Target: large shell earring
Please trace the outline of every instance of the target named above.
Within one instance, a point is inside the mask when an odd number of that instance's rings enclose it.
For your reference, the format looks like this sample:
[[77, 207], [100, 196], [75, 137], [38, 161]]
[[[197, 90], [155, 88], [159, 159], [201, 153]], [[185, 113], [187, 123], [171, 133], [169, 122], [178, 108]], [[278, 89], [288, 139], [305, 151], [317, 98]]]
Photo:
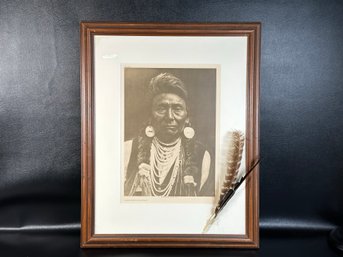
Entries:
[[195, 134], [195, 130], [192, 128], [190, 122], [187, 122], [187, 124], [183, 131], [184, 135], [187, 139], [191, 139], [193, 138]]
[[151, 138], [155, 136], [155, 131], [153, 126], [149, 125], [145, 128], [145, 133], [147, 137]]

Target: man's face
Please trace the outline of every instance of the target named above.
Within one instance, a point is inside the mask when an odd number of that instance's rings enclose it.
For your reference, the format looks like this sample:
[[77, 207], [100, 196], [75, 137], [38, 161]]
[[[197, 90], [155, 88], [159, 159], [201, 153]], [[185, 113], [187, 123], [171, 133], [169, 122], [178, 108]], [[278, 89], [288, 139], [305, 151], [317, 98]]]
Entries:
[[162, 141], [166, 143], [171, 142], [175, 140], [179, 137], [183, 130], [188, 117], [188, 115], [185, 101], [177, 95], [172, 93], [164, 93], [157, 95], [153, 98], [152, 109], [152, 124], [155, 128], [156, 136]]

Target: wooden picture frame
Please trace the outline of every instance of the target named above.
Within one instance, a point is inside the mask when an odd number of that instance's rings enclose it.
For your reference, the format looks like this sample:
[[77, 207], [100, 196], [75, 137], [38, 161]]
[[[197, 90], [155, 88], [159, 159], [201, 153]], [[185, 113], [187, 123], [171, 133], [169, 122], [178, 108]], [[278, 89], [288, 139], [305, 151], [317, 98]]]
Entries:
[[[81, 42], [81, 66], [82, 164], [81, 248], [97, 247], [103, 248], [114, 247], [206, 247], [259, 248], [259, 172], [258, 167], [246, 181], [244, 188], [236, 193], [235, 198], [227, 206], [232, 213], [244, 213], [243, 217], [236, 214], [242, 225], [233, 234], [229, 228], [218, 225], [213, 231], [220, 231], [206, 234], [191, 232], [197, 231], [200, 224], [196, 217], [207, 217], [208, 213], [200, 213], [208, 204], [194, 198], [191, 202], [183, 198], [169, 198], [186, 202], [176, 203], [162, 197], [147, 199], [145, 203], [126, 202], [124, 192], [118, 179], [126, 178], [127, 174], [121, 175], [124, 146], [117, 146], [127, 134], [124, 125], [123, 110], [128, 98], [123, 99], [132, 81], [144, 81], [135, 77], [126, 77], [131, 71], [146, 77], [156, 71], [161, 74], [171, 70], [179, 74], [185, 74], [185, 78], [197, 78], [194, 87], [204, 80], [201, 76], [214, 72], [213, 86], [202, 85], [200, 90], [209, 90], [197, 96], [212, 94], [216, 101], [207, 101], [214, 104], [216, 126], [212, 129], [215, 133], [214, 147], [218, 147], [222, 143], [218, 135], [227, 119], [242, 121], [246, 136], [244, 157], [245, 170], [248, 170], [259, 155], [259, 74], [260, 52], [260, 23], [124, 23], [82, 22], [80, 26]], [[170, 224], [163, 223], [166, 219], [156, 220], [156, 225], [148, 220], [147, 216], [139, 216], [141, 211], [150, 208], [146, 213], [150, 215], [152, 220], [157, 219], [153, 212], [164, 208], [172, 212], [165, 213]], [[223, 107], [238, 91], [239, 97], [235, 97], [241, 106], [237, 108], [236, 114], [230, 114], [232, 107]], [[177, 214], [192, 205], [185, 213], [190, 213], [191, 218], [178, 219]], [[229, 224], [230, 214], [223, 213], [220, 218], [223, 224]], [[217, 165], [220, 161], [219, 150], [211, 162]], [[205, 126], [211, 126], [210, 122], [202, 123], [203, 118], [199, 118], [200, 130]], [[194, 101], [194, 106], [201, 106], [205, 102], [198, 103]], [[140, 223], [135, 223], [136, 217], [140, 217]], [[235, 129], [234, 123], [230, 123], [231, 128]], [[153, 202], [156, 198], [163, 202]], [[208, 111], [200, 110], [202, 115]], [[218, 56], [214, 60], [211, 56]], [[208, 119], [214, 115], [207, 115]], [[205, 130], [198, 132], [204, 134]], [[135, 211], [122, 211], [128, 209]]]

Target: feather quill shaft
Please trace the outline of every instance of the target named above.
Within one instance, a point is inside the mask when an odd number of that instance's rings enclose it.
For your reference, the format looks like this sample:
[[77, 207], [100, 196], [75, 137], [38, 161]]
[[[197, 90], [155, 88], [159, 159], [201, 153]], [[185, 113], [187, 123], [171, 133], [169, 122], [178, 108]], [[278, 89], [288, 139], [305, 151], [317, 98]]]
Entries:
[[[203, 230], [203, 233], [205, 233], [213, 223], [216, 218], [221, 211], [222, 211], [225, 206], [233, 196], [239, 187], [246, 179], [255, 168], [260, 162], [260, 160], [259, 158], [256, 162], [242, 178], [236, 183], [235, 184], [233, 189], [229, 190], [223, 199], [218, 205], [206, 224]], [[219, 209], [218, 206], [221, 206]]]

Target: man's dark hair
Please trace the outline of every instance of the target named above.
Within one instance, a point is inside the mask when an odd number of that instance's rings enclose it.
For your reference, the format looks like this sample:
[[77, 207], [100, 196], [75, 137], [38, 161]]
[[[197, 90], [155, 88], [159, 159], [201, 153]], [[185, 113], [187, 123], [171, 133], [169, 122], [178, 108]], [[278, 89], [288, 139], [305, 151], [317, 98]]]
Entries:
[[181, 80], [177, 77], [169, 73], [162, 73], [151, 79], [151, 80], [148, 87], [148, 93], [147, 97], [150, 102], [153, 98], [155, 96], [162, 93], [172, 93], [177, 95], [182, 98], [186, 101], [188, 98], [188, 94], [187, 89], [183, 81]]

